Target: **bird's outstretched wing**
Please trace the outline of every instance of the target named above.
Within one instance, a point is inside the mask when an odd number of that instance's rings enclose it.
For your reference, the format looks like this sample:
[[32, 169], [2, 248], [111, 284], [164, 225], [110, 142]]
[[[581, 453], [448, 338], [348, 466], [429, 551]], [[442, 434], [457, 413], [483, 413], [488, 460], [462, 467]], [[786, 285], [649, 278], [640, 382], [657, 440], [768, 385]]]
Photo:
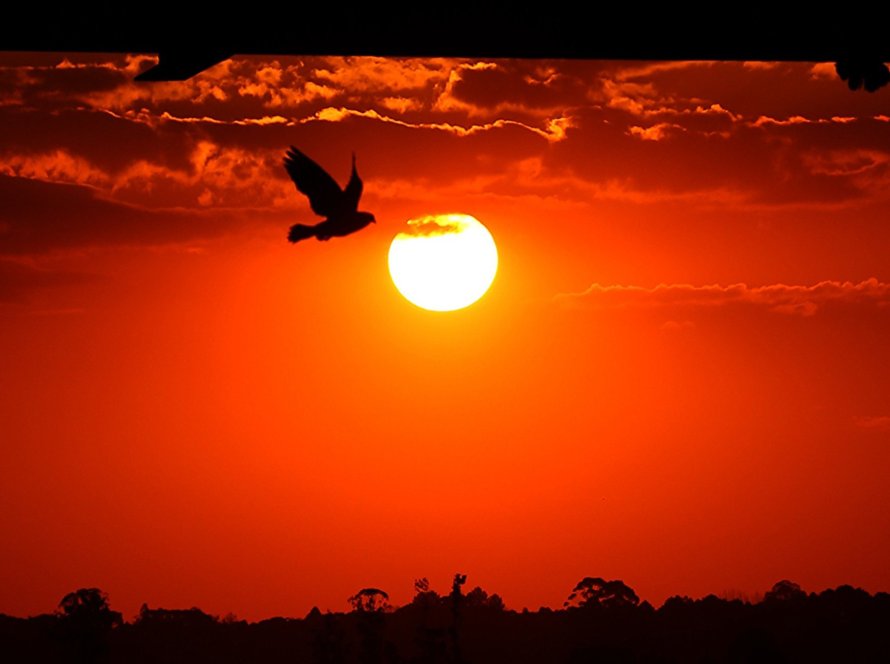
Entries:
[[[291, 145], [284, 159], [284, 167], [300, 192], [306, 195], [309, 199], [311, 209], [319, 216], [329, 217], [338, 214], [344, 207], [344, 193], [334, 179], [322, 168], [315, 162]], [[359, 179], [359, 196], [361, 191], [361, 183]], [[354, 170], [352, 178], [357, 179]], [[351, 179], [349, 187], [353, 185]]]
[[292, 244], [311, 237], [316, 237], [316, 232], [314, 227], [301, 224], [292, 225], [289, 230], [288, 239]]
[[354, 152], [352, 158], [352, 174], [344, 192], [344, 207], [348, 206], [349, 211], [354, 211], [358, 209], [358, 205], [363, 189], [363, 183], [358, 175], [356, 167], [356, 160]]

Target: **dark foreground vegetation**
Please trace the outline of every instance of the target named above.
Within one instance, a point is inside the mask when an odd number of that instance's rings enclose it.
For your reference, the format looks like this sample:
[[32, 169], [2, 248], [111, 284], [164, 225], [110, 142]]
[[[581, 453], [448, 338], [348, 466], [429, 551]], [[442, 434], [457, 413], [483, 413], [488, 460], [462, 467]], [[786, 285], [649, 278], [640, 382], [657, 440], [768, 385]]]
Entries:
[[696, 600], [676, 595], [657, 609], [639, 599], [631, 588], [621, 582], [586, 577], [574, 588], [562, 610], [507, 611], [499, 597], [477, 587], [464, 594], [465, 575], [456, 575], [451, 592], [444, 596], [430, 590], [426, 579], [417, 580], [414, 601], [393, 609], [384, 590], [365, 588], [349, 599], [352, 610], [346, 613], [322, 613], [315, 608], [303, 619], [275, 618], [255, 623], [211, 616], [198, 609], [152, 609], [144, 605], [132, 624], [110, 608], [105, 594], [92, 587], [67, 594], [54, 613], [24, 619], [0, 615], [0, 662], [62, 662], [222, 664], [232, 663], [383, 664], [551, 664], [673, 662], [890, 662], [890, 595], [844, 586], [808, 595], [792, 582], [780, 581], [757, 604], [709, 596]]

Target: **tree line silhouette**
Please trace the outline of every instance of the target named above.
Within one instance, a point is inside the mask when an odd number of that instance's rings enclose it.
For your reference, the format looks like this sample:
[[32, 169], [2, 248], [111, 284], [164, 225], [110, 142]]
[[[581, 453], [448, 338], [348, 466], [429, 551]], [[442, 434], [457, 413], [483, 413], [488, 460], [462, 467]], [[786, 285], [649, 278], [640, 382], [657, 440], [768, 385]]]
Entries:
[[438, 595], [425, 578], [415, 581], [415, 598], [405, 606], [393, 607], [385, 590], [363, 587], [348, 599], [350, 612], [323, 613], [314, 607], [303, 619], [275, 618], [249, 623], [230, 615], [219, 619], [198, 609], [142, 608], [131, 623], [110, 607], [107, 595], [98, 588], [82, 588], [64, 596], [55, 612], [23, 619], [0, 614], [0, 662], [31, 662], [225, 664], [230, 662], [340, 664], [484, 664], [728, 662], [890, 662], [890, 596], [844, 585], [817, 593], [806, 593], [792, 581], [780, 580], [758, 603], [709, 595], [701, 599], [673, 595], [657, 610], [621, 581], [586, 576], [571, 590], [562, 609], [508, 610], [500, 597], [477, 586], [464, 594], [466, 575], [455, 574], [450, 594]]

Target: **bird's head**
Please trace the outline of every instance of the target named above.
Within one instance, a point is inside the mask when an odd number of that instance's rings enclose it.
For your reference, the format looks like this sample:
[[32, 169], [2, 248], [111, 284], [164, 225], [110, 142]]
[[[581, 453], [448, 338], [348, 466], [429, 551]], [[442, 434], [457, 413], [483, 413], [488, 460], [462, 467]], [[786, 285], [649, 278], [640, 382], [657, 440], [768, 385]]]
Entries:
[[357, 215], [361, 220], [364, 227], [372, 223], [376, 223], [376, 219], [372, 213], [364, 212], [358, 212]]

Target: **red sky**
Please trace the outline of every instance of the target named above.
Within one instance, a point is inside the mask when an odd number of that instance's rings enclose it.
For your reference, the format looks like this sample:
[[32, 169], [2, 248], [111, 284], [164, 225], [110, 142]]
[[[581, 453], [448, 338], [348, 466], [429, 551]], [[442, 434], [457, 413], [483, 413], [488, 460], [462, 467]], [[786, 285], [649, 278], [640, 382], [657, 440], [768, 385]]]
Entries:
[[[656, 606], [671, 594], [755, 594], [788, 577], [809, 591], [851, 582], [872, 592], [890, 589], [890, 207], [890, 92], [850, 93], [828, 65], [263, 58], [235, 58], [185, 83], [137, 84], [131, 79], [151, 57], [4, 54], [0, 60], [0, 525], [0, 611], [20, 616], [51, 611], [65, 592], [97, 585], [129, 619], [142, 604], [256, 618], [347, 608], [346, 598], [364, 586], [384, 588], [397, 605], [410, 600], [414, 578], [425, 576], [443, 593], [457, 570], [516, 609], [558, 606], [582, 576], [620, 578]], [[490, 228], [500, 248], [500, 271], [489, 294], [467, 310], [446, 314], [422, 311], [401, 298], [386, 273], [388, 243], [409, 218], [443, 212], [472, 213]], [[362, 205], [379, 223], [349, 238], [288, 245], [287, 226], [316, 220], [280, 165], [292, 143], [345, 183], [353, 149], [366, 187]]]

